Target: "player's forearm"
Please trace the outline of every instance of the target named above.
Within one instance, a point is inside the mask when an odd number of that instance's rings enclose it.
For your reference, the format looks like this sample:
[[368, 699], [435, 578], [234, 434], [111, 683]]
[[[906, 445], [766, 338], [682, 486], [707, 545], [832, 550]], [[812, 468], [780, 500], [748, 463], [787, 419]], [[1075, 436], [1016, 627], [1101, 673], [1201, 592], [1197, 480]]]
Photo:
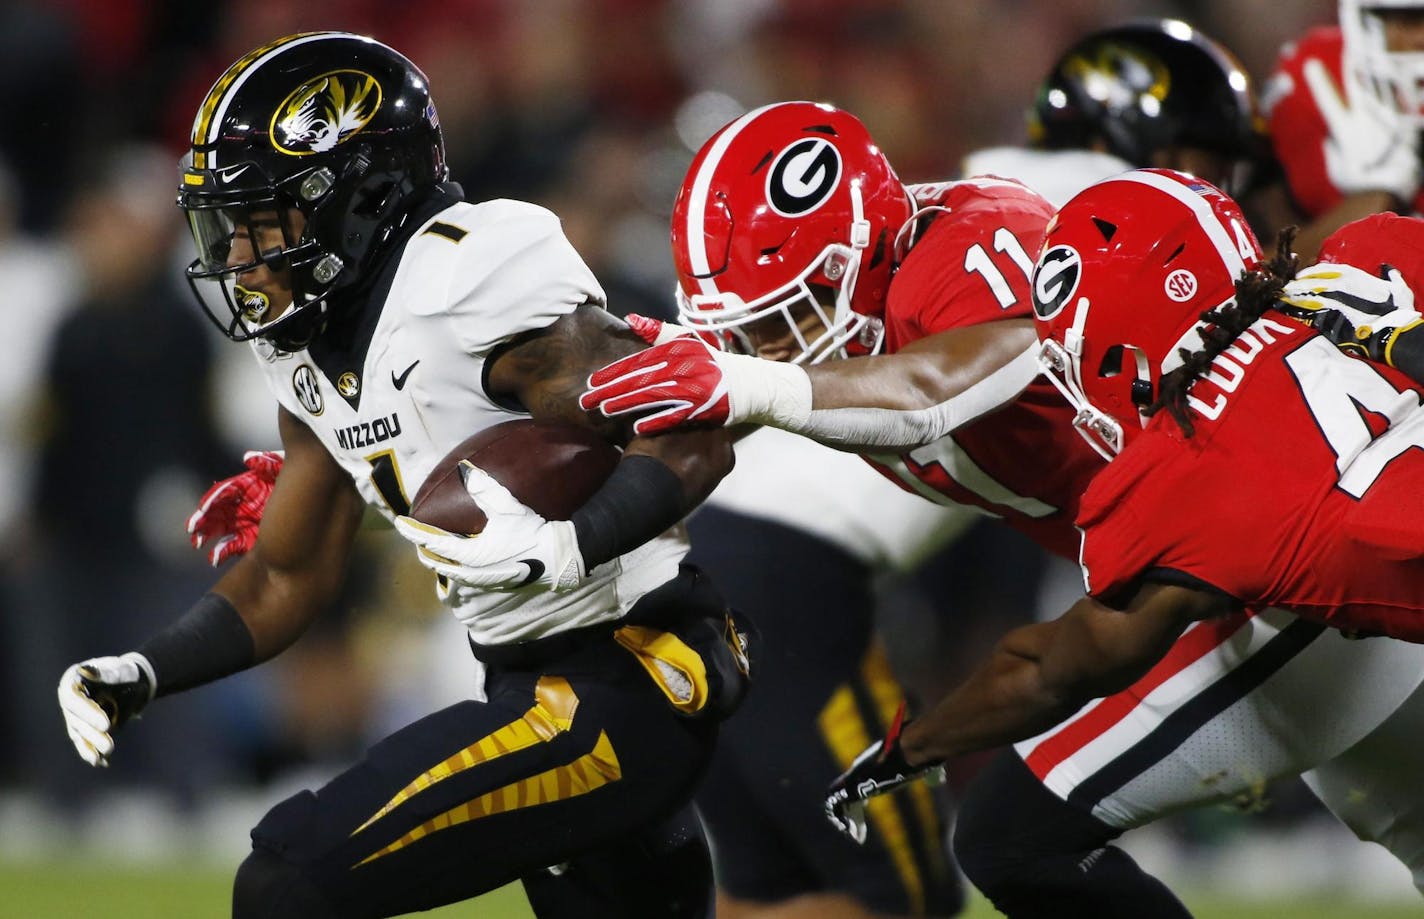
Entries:
[[844, 361], [833, 368], [848, 371], [817, 376], [818, 368], [811, 368], [813, 409], [795, 425], [778, 425], [833, 447], [853, 452], [902, 453], [933, 442], [1013, 401], [1039, 373], [1035, 350], [1028, 347], [997, 366], [983, 369], [982, 375], [963, 373], [950, 377], [935, 373], [930, 362], [913, 355], [895, 355], [861, 361]]
[[212, 592], [225, 598], [234, 608], [252, 639], [255, 664], [274, 657], [295, 642], [318, 617], [336, 602], [344, 575], [344, 565], [338, 561], [326, 570], [317, 569], [300, 572], [287, 572], [264, 563], [259, 550], [237, 562], [215, 585]]
[[905, 729], [901, 742], [907, 761], [912, 765], [944, 761], [953, 757], [1026, 739], [1054, 726], [1095, 696], [1087, 683], [1051, 682], [1045, 675], [1042, 656], [1051, 649], [1057, 622], [1032, 624], [1013, 631], [999, 643], [987, 661], [928, 712], [914, 719]]
[[1392, 333], [1382, 349], [1385, 362], [1401, 371], [1417, 382], [1424, 382], [1424, 322], [1417, 322], [1398, 329]]
[[597, 492], [572, 516], [580, 557], [588, 569], [638, 548], [677, 524], [713, 490], [731, 469], [734, 461], [731, 432], [719, 430], [677, 431], [655, 437], [638, 437], [630, 441], [619, 464]]

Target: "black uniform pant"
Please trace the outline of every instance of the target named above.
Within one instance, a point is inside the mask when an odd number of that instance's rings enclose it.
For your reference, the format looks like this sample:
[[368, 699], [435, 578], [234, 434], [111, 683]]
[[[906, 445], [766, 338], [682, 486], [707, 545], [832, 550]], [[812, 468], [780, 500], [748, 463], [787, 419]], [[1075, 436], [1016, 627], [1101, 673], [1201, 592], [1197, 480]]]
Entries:
[[712, 879], [706, 846], [688, 803], [711, 752], [717, 731], [716, 721], [677, 714], [634, 656], [604, 633], [586, 645], [538, 667], [494, 666], [486, 682], [488, 702], [462, 702], [421, 719], [375, 745], [362, 760], [318, 790], [301, 792], [274, 807], [252, 832], [254, 854], [239, 872], [234, 895], [234, 916], [382, 917], [433, 908], [527, 877], [531, 901], [541, 916], [707, 916]]
[[953, 846], [960, 865], [970, 879], [1009, 919], [1190, 919], [1190, 913], [1163, 883], [1142, 870], [1125, 851], [1111, 844], [1122, 832], [1048, 790], [1013, 750], [1005, 750], [974, 778], [961, 801]]
[[865, 845], [856, 844], [832, 828], [822, 809], [827, 786], [867, 744], [883, 736], [903, 693], [873, 635], [874, 600], [872, 570], [834, 545], [800, 530], [706, 505], [688, 521], [693, 544], [689, 558], [711, 575], [733, 606], [751, 615], [761, 634], [758, 675], [743, 705], [724, 726], [710, 770], [695, 800], [713, 846], [718, 884], [729, 894], [747, 900], [776, 901], [807, 893], [842, 892], [880, 913], [947, 916], [958, 912], [964, 899], [959, 878], [949, 861], [939, 804], [924, 783], [876, 801], [871, 814], [873, 829]]

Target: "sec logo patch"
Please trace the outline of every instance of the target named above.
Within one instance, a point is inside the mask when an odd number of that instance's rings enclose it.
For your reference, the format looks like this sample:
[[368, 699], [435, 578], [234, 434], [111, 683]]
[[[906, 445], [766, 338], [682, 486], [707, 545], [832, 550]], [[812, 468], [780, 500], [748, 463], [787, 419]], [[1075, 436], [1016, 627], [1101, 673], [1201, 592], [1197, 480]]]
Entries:
[[315, 373], [309, 365], [303, 364], [294, 371], [292, 380], [294, 391], [299, 404], [309, 413], [315, 416], [321, 415], [324, 410], [324, 404]]
[[1184, 269], [1177, 269], [1169, 274], [1164, 283], [1164, 291], [1169, 298], [1175, 302], [1186, 302], [1196, 295], [1198, 288], [1198, 280], [1191, 271]]

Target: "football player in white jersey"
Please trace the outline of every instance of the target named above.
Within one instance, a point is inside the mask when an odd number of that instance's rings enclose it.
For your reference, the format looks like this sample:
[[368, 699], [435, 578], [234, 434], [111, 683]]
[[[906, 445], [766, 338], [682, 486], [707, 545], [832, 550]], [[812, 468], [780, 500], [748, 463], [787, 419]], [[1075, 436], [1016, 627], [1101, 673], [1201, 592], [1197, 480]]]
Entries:
[[491, 424], [522, 417], [592, 423], [575, 401], [590, 369], [643, 343], [604, 309], [602, 289], [544, 208], [509, 200], [469, 203], [447, 176], [441, 132], [425, 76], [406, 57], [376, 41], [346, 32], [289, 35], [252, 51], [222, 73], [197, 112], [178, 195], [199, 251], [186, 276], [210, 316], [231, 339], [249, 341], [277, 403], [285, 457], [254, 545], [185, 616], [129, 653], [86, 660], [67, 669], [57, 690], [71, 741], [87, 763], [102, 767], [114, 755], [117, 732], [153, 699], [223, 677], [277, 655], [334, 601], [356, 528], [368, 506], [391, 519], [441, 577], [442, 592], [486, 668], [484, 699], [445, 708], [391, 735], [330, 783], [277, 804], [253, 830], [253, 851], [237, 871], [232, 902], [235, 917], [379, 917], [427, 909], [522, 879], [539, 916], [707, 916], [713, 891], [707, 849], [689, 802], [712, 748], [719, 722], [738, 702], [748, 680], [742, 633], [708, 579], [681, 562], [688, 545], [677, 521], [729, 470], [732, 448], [722, 432], [667, 439], [629, 438], [617, 424], [599, 429], [625, 451], [605, 486], [568, 521], [545, 521], [476, 469], [466, 483], [490, 518], [482, 537], [469, 538], [414, 525], [405, 515], [415, 487], [454, 445]]

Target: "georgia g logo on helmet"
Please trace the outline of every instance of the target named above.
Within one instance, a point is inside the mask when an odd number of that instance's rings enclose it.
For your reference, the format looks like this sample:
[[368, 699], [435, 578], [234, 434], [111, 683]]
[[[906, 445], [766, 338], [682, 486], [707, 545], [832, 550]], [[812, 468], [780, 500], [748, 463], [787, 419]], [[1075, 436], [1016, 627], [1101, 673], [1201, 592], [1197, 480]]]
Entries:
[[298, 156], [327, 152], [363, 128], [379, 110], [382, 100], [380, 83], [371, 75], [356, 70], [337, 70], [302, 84], [286, 97], [273, 114], [270, 135], [273, 145], [281, 152]]
[[1034, 311], [1040, 319], [1047, 320], [1056, 316], [1071, 299], [1077, 290], [1082, 273], [1082, 258], [1076, 250], [1066, 245], [1056, 245], [1045, 252], [1040, 258], [1033, 274], [1032, 295]]
[[833, 144], [822, 138], [811, 137], [800, 140], [784, 149], [777, 157], [768, 174], [766, 195], [771, 207], [781, 216], [796, 217], [811, 213], [827, 201], [836, 187], [842, 174], [842, 160], [839, 152]]

